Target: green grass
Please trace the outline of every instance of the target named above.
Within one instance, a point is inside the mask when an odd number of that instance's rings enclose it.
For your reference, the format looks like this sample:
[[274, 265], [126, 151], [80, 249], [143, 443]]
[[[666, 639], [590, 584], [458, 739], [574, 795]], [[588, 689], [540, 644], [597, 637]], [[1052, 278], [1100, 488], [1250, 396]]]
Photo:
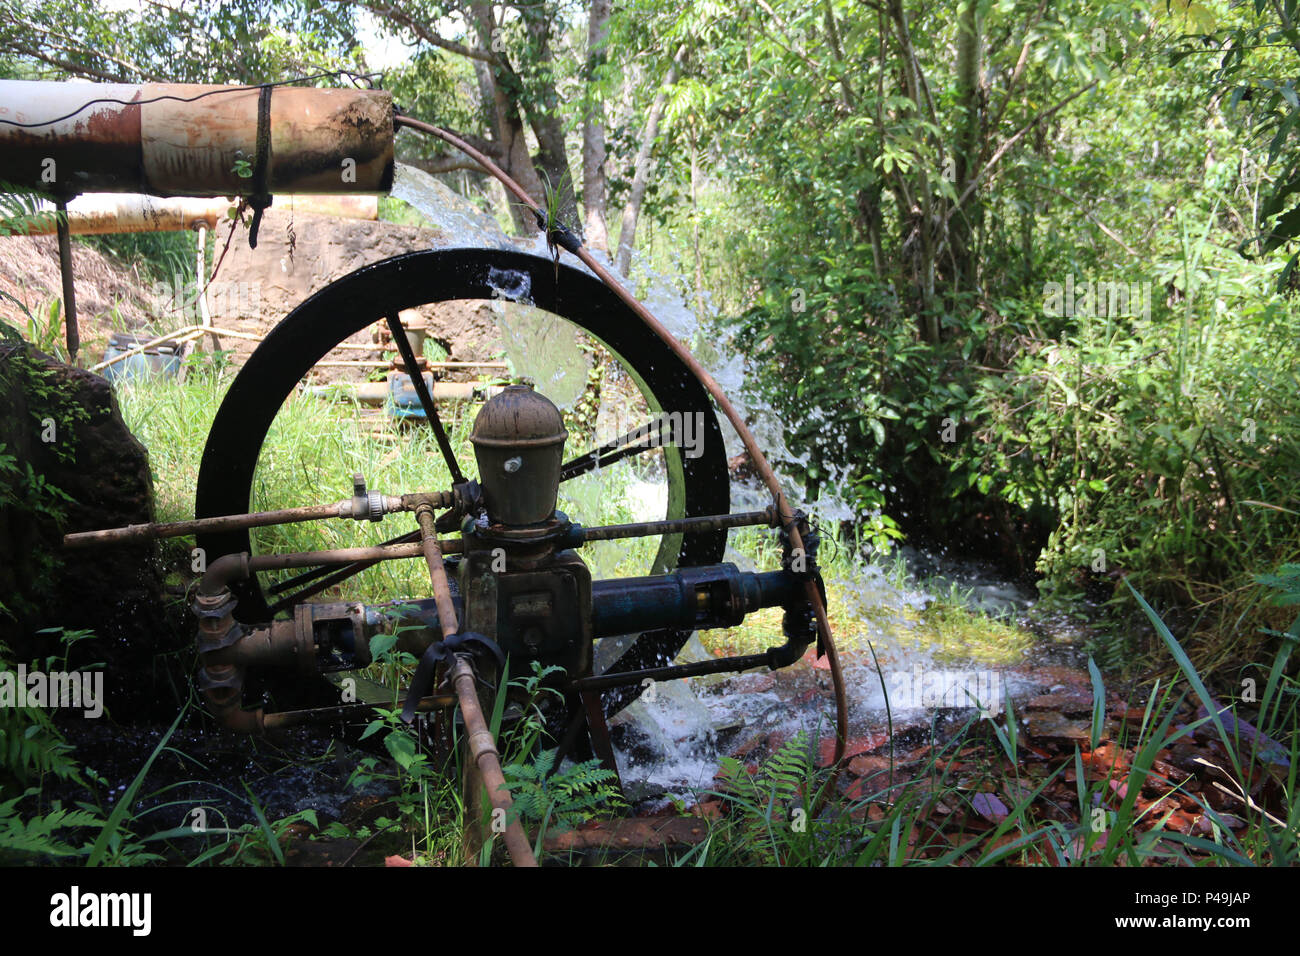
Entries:
[[[267, 435], [254, 480], [252, 510], [265, 510], [334, 501], [352, 496], [352, 474], [362, 472], [369, 488], [392, 494], [450, 489], [452, 481], [429, 429], [421, 425], [400, 427], [353, 402], [331, 402], [297, 393], [285, 403]], [[150, 450], [158, 521], [177, 521], [193, 517], [195, 482], [211, 422], [230, 382], [227, 376], [196, 375], [183, 382], [153, 378], [120, 383], [116, 393], [128, 426]], [[394, 515], [377, 524], [333, 520], [255, 529], [250, 536], [256, 553], [299, 551], [377, 544], [415, 526], [408, 515]], [[638, 518], [624, 497], [629, 480], [655, 481], [653, 459], [630, 467], [627, 462], [565, 483], [558, 506], [573, 519], [589, 526], [630, 521]], [[376, 603], [428, 592], [427, 572], [419, 561], [380, 563], [347, 582], [347, 599]], [[641, 539], [630, 542], [595, 542], [583, 550], [596, 578], [649, 573], [658, 541]], [[445, 402], [445, 419], [458, 460], [471, 477], [475, 474], [473, 451], [467, 438], [477, 406]], [[192, 538], [169, 546], [170, 560], [188, 569]], [[588, 449], [568, 448], [571, 455]]]

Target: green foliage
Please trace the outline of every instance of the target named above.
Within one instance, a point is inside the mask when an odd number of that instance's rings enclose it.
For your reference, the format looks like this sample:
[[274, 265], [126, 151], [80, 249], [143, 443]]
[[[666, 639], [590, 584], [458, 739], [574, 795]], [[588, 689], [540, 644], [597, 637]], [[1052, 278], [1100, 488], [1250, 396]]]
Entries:
[[538, 826], [542, 831], [567, 830], [618, 807], [621, 802], [614, 772], [603, 768], [598, 758], [556, 769], [556, 749], [541, 751], [531, 762], [505, 764], [503, 769], [519, 819]]
[[791, 855], [800, 856], [808, 850], [809, 817], [828, 781], [827, 775], [818, 773], [815, 763], [815, 751], [807, 734], [800, 733], [782, 745], [751, 774], [740, 760], [729, 757], [720, 759], [719, 792], [729, 810], [733, 828], [731, 836], [757, 858], [752, 861], [762, 865], [785, 865], [792, 862]]
[[52, 229], [64, 215], [51, 206], [48, 200], [33, 192], [18, 189], [8, 183], [0, 182], [0, 236], [23, 235], [34, 229]]
[[287, 4], [274, 0], [207, 0], [175, 6], [143, 7], [104, 4], [90, 0], [0, 0], [0, 68], [8, 61], [37, 65], [37, 69], [113, 82], [167, 82], [252, 84], [334, 69], [356, 67], [362, 62], [353, 11], [350, 6], [309, 0]]
[[[0, 344], [0, 391], [21, 393], [30, 414], [22, 424], [31, 429], [34, 437], [41, 436], [52, 426], [55, 430], [56, 441], [42, 445], [64, 464], [70, 465], [76, 462], [76, 429], [89, 419], [89, 412], [56, 385], [52, 371], [21, 349]], [[59, 529], [66, 517], [66, 506], [72, 502], [70, 496], [51, 482], [28, 461], [22, 461], [0, 441], [0, 510], [11, 510], [35, 518], [50, 529]], [[25, 576], [40, 591], [53, 587], [53, 573], [60, 563], [59, 555], [53, 549], [39, 548], [27, 555], [28, 569]], [[0, 615], [24, 614], [30, 609], [24, 600], [14, 595], [4, 595], [0, 603]]]
[[[75, 240], [110, 255], [125, 265], [138, 268], [145, 283], [157, 298], [168, 298], [192, 288], [195, 280], [196, 239], [192, 234], [184, 232], [131, 232], [113, 234], [80, 236]], [[178, 301], [172, 305], [178, 309], [182, 303]]]
[[625, 806], [616, 785], [617, 775], [601, 767], [598, 759], [556, 768], [557, 749], [539, 750], [540, 742], [547, 731], [546, 717], [542, 702], [547, 697], [562, 700], [562, 694], [546, 681], [563, 673], [563, 668], [532, 661], [530, 675], [508, 682], [510, 694], [517, 702], [518, 714], [507, 727], [502, 725], [504, 697], [498, 695], [498, 710], [491, 728], [501, 742], [503, 772], [514, 803], [513, 810], [517, 818], [537, 827], [536, 852], [540, 854], [547, 831], [570, 829], [602, 813], [609, 813]]
[[[0, 707], [0, 794], [41, 781], [47, 774], [59, 779], [79, 779], [78, 765], [71, 756], [73, 749], [56, 727], [49, 713], [39, 707]], [[9, 648], [0, 642], [0, 671], [13, 672], [14, 666]], [[72, 632], [67, 639], [74, 642], [84, 636], [84, 632]]]

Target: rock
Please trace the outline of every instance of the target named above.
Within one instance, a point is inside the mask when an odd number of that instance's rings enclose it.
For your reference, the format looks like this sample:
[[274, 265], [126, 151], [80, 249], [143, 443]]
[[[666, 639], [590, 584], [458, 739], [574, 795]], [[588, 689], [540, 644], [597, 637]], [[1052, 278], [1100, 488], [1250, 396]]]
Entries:
[[1084, 742], [1090, 740], [1090, 725], [1086, 722], [1069, 720], [1056, 711], [1029, 712], [1025, 719], [1027, 733], [1036, 739], [1068, 743]]
[[982, 792], [975, 794], [971, 800], [972, 809], [984, 819], [994, 823], [999, 823], [1009, 815], [1009, 811], [1006, 806], [995, 794]]
[[151, 478], [146, 448], [127, 430], [108, 382], [99, 376], [55, 361], [25, 343], [0, 343], [0, 406], [9, 412], [0, 421], [0, 555], [0, 601], [9, 613], [0, 613], [0, 637], [9, 645], [15, 662], [30, 662], [55, 653], [62, 660], [64, 649], [57, 634], [37, 632], [49, 628], [93, 630], [96, 639], [82, 641], [72, 650], [68, 670], [97, 660], [106, 664], [105, 687], [108, 706], [118, 718], [129, 712], [175, 713], [177, 701], [155, 692], [152, 657], [179, 644], [165, 620], [162, 576], [155, 543], [80, 550], [63, 550], [62, 533], [154, 521]]
[[[848, 759], [862, 754], [870, 753], [888, 742], [889, 738], [888, 733], [882, 732], [858, 737], [850, 737], [846, 742], [844, 757]], [[819, 747], [819, 759], [820, 765], [825, 766], [829, 764], [833, 758], [836, 740], [833, 736], [821, 740]]]
[[1080, 688], [1075, 688], [1037, 696], [1025, 702], [1024, 708], [1028, 710], [1054, 710], [1069, 716], [1079, 716], [1092, 714], [1093, 700], [1091, 691]]

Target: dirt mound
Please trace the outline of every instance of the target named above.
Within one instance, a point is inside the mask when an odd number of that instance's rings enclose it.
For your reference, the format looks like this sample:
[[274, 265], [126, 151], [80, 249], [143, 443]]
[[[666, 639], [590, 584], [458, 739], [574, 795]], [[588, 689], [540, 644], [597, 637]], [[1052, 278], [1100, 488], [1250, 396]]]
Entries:
[[[264, 215], [256, 249], [249, 248], [245, 232], [237, 230], [213, 285], [218, 295], [211, 296], [214, 322], [217, 326], [262, 335], [300, 303], [335, 280], [363, 266], [408, 252], [451, 245], [447, 236], [439, 230], [390, 223], [340, 219], [299, 214], [273, 208]], [[447, 303], [418, 309], [430, 327], [430, 336], [459, 361], [480, 361], [492, 358], [502, 348], [498, 330], [487, 307]], [[360, 361], [381, 358], [382, 352], [377, 348], [366, 351], [356, 349], [340, 350], [329, 358], [334, 361]], [[365, 378], [365, 369], [321, 368], [314, 375], [321, 380]], [[222, 347], [236, 350], [236, 361], [242, 362], [257, 343], [246, 340], [226, 339]], [[373, 345], [368, 329], [349, 338], [353, 345]]]
[[[128, 266], [88, 245], [74, 240], [71, 248], [82, 346], [86, 356], [99, 360], [117, 316], [118, 328], [140, 329], [156, 319], [149, 297], [151, 283], [141, 276], [138, 267]], [[62, 329], [62, 286], [56, 237], [52, 236], [7, 236], [0, 239], [0, 318], [28, 336], [28, 312], [42, 324], [49, 321], [52, 303], [58, 303], [57, 330], [51, 332], [57, 342], [65, 341]]]
[[[265, 213], [256, 250], [249, 247], [246, 228], [237, 226], [227, 248], [228, 227], [222, 225], [214, 239], [218, 257], [225, 248], [225, 257], [207, 291], [215, 326], [262, 337], [303, 300], [335, 280], [363, 266], [407, 252], [450, 245], [448, 237], [439, 230], [390, 223], [308, 215], [274, 207]], [[176, 305], [194, 296], [194, 290], [165, 288], [142, 276], [139, 265], [121, 262], [73, 238], [73, 263], [84, 364], [101, 360], [111, 332], [119, 330], [168, 330], [199, 322], [196, 313]], [[45, 325], [52, 305], [59, 302], [57, 325], [48, 335], [62, 343], [61, 281], [56, 240], [53, 236], [0, 237], [0, 319], [28, 334], [28, 311]], [[430, 327], [430, 336], [458, 361], [490, 360], [501, 352], [500, 334], [487, 307], [447, 303], [418, 309]], [[324, 367], [312, 374], [319, 381], [366, 379], [367, 369], [360, 367]], [[258, 344], [254, 339], [226, 337], [220, 343], [240, 365]], [[328, 358], [333, 361], [378, 361], [383, 353], [377, 348], [339, 350]], [[351, 345], [372, 345], [369, 329], [350, 338]]]

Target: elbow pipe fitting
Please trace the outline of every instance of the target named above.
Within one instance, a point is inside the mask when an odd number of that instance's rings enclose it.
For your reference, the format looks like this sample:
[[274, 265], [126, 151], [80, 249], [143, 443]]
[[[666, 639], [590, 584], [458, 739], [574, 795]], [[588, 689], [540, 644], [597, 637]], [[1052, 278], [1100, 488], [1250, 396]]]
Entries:
[[240, 733], [261, 733], [265, 726], [262, 710], [247, 711], [242, 708], [244, 672], [237, 649], [249, 634], [235, 619], [233, 613], [237, 603], [228, 586], [230, 582], [246, 578], [249, 573], [249, 554], [224, 555], [209, 565], [201, 581], [192, 609], [199, 619], [199, 628], [196, 637], [200, 658], [203, 663], [198, 674], [199, 689], [213, 717], [223, 726]]
[[199, 585], [198, 593], [201, 598], [229, 595], [229, 585], [236, 581], [247, 579], [251, 574], [249, 553], [244, 552], [236, 554], [227, 554], [208, 565]]

